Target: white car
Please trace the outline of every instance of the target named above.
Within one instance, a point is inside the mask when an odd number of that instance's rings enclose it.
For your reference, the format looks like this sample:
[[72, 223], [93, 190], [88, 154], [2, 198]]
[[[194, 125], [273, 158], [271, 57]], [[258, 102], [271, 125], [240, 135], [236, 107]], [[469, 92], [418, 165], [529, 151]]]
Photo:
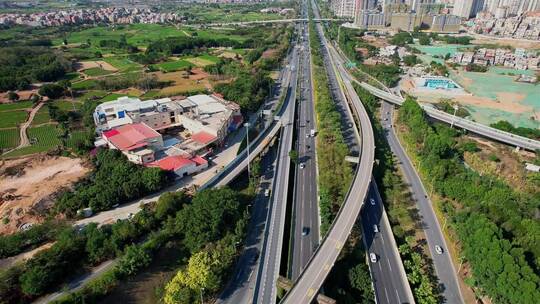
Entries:
[[377, 261], [377, 256], [373, 253], [371, 253], [369, 254], [370, 260], [372, 263], [376, 263]]
[[300, 169], [301, 169], [305, 168], [305, 164], [304, 163], [300, 163], [300, 166], [299, 164]]
[[375, 225], [373, 225], [373, 229], [375, 233], [378, 233], [379, 231], [378, 227], [375, 223]]
[[270, 194], [270, 189], [266, 189], [264, 193], [265, 197], [268, 197]]
[[436, 253], [440, 255], [441, 253], [442, 255], [443, 251], [442, 247], [441, 247], [438, 245], [436, 245], [435, 248]]
[[372, 198], [370, 198], [370, 203], [371, 205], [375, 205], [375, 200]]

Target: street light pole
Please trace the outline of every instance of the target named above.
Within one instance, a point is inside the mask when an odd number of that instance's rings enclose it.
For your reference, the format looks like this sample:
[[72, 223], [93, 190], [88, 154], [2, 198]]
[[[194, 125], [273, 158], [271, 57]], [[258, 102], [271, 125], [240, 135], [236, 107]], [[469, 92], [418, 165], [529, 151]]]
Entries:
[[246, 128], [247, 148], [247, 161], [248, 179], [249, 181], [250, 175], [250, 152], [249, 135], [249, 123], [244, 123], [244, 127]]
[[459, 107], [458, 105], [454, 105], [454, 112], [451, 124], [451, 128], [453, 128], [453, 126], [455, 119], [457, 111]]

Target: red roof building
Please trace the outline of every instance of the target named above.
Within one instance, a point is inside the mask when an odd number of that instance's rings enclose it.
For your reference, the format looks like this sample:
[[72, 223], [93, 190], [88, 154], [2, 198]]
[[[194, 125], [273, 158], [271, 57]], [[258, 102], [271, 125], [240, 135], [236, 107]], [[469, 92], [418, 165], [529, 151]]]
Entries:
[[127, 124], [111, 130], [103, 132], [103, 138], [113, 147], [122, 151], [130, 151], [147, 146], [154, 146], [160, 149], [163, 145], [162, 136], [157, 132], [142, 122], [135, 124]]
[[196, 156], [190, 159], [186, 158], [182, 156], [177, 155], [175, 156], [168, 156], [148, 164], [147, 166], [154, 167], [158, 167], [164, 170], [169, 171], [173, 171], [177, 175], [182, 177], [196, 173], [202, 171], [208, 167], [208, 162], [203, 158], [199, 156]]
[[202, 131], [192, 134], [191, 139], [194, 141], [203, 145], [207, 145], [213, 142], [217, 139], [217, 137], [209, 133]]

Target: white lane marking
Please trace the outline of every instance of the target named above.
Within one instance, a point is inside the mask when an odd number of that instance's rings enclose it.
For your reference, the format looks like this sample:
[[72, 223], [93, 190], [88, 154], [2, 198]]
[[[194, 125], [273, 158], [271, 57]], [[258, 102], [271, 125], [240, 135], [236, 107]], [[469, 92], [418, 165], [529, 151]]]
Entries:
[[392, 268], [388, 258], [386, 260], [389, 268], [392, 273]]
[[385, 287], [384, 290], [386, 299], [386, 303], [390, 303], [387, 290]]

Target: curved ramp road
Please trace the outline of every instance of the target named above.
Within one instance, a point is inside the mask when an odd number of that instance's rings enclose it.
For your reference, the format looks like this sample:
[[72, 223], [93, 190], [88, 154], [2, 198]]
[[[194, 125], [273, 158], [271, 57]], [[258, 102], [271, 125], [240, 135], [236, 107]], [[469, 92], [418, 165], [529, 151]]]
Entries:
[[[372, 127], [367, 113], [357, 96], [349, 82], [345, 79], [345, 85], [350, 96], [356, 96], [351, 101], [357, 113], [360, 125], [361, 133], [361, 142], [362, 148], [356, 174], [346, 199], [334, 221], [327, 235], [313, 257], [311, 259], [293, 287], [285, 297], [283, 303], [299, 304], [300, 303], [311, 303], [317, 294], [334, 264], [355, 223], [366, 196], [371, 179], [371, 173], [373, 168], [374, 154], [374, 140]], [[322, 30], [319, 25], [318, 30], [322, 38]], [[327, 47], [327, 42], [323, 39], [324, 46]]]
[[[514, 146], [533, 151], [540, 149], [540, 141], [535, 140], [524, 137], [500, 130], [463, 118], [455, 116], [451, 114], [436, 109], [431, 106], [425, 105], [421, 105], [425, 112], [431, 117], [444, 122], [455, 125], [459, 127], [494, 140]], [[374, 95], [393, 104], [401, 105], [405, 99], [377, 88], [363, 82], [360, 85]]]

